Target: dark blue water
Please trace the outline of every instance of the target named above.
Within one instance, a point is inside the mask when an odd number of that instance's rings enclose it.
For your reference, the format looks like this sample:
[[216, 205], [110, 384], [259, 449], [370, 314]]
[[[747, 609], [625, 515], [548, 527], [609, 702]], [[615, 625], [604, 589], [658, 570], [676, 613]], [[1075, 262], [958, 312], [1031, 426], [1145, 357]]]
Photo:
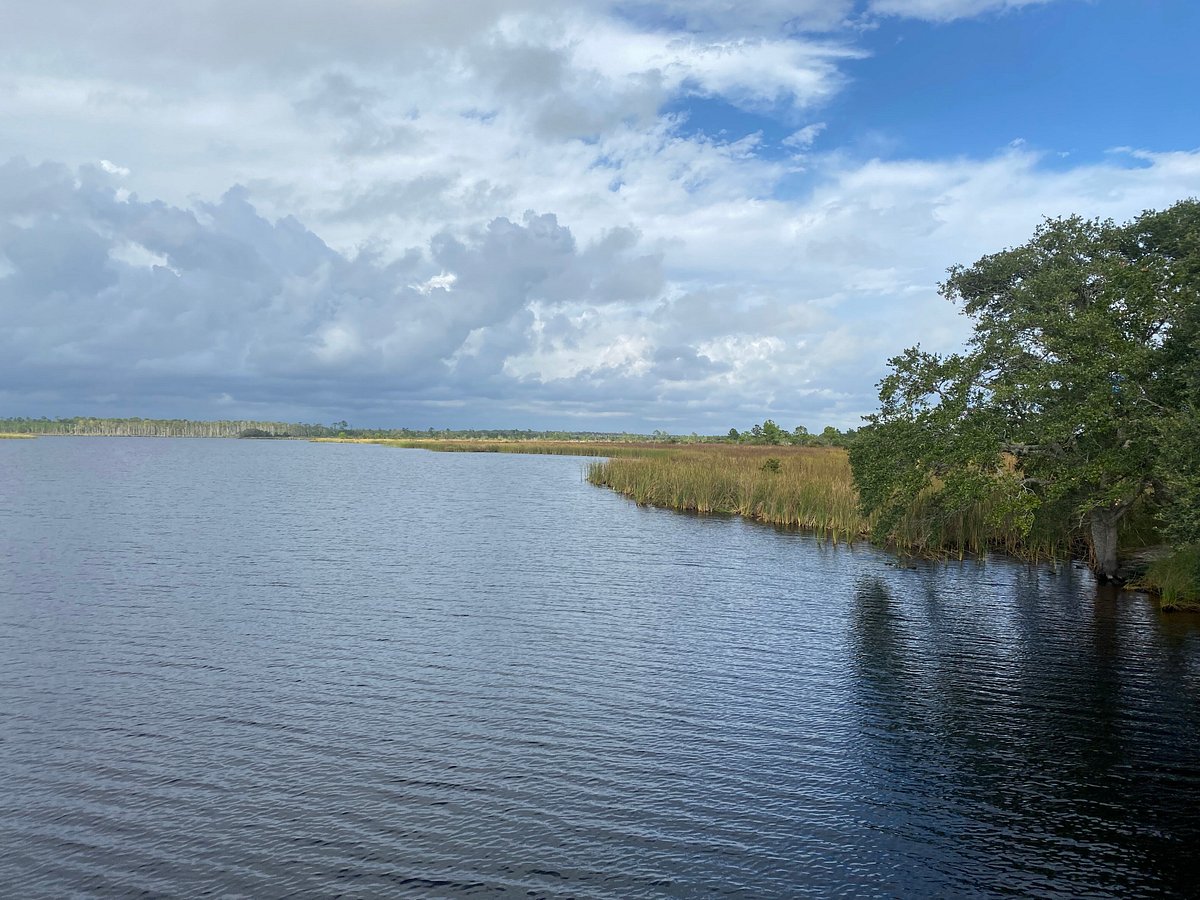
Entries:
[[1099, 593], [1086, 573], [1003, 561], [897, 568], [888, 555], [740, 522], [648, 510], [583, 483], [577, 458], [430, 453], [361, 445], [150, 439], [46, 438], [0, 443], [0, 895], [9, 896], [649, 896], [1146, 896], [1190, 892], [1200, 831], [1200, 631], [1194, 618], [1161, 616], [1145, 597]]

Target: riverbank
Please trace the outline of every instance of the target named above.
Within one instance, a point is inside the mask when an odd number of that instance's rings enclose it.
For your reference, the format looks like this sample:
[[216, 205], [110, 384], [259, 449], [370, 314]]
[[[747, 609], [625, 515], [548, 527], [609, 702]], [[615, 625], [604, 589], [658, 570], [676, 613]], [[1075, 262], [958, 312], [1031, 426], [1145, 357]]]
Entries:
[[[591, 483], [615, 490], [642, 504], [700, 513], [731, 514], [779, 526], [810, 529], [834, 541], [872, 540], [904, 556], [965, 558], [993, 551], [1026, 559], [1065, 559], [1086, 555], [1086, 547], [1043, 524], [1024, 534], [985, 503], [978, 503], [961, 513], [946, 514], [936, 510], [933, 495], [923, 496], [888, 535], [875, 534], [875, 522], [861, 514], [847, 454], [838, 448], [752, 447], [718, 445], [674, 450], [658, 458], [611, 459], [590, 464], [586, 476]], [[1200, 547], [1173, 552], [1158, 543], [1160, 539], [1148, 515], [1132, 517], [1120, 550], [1134, 566], [1128, 588], [1153, 593], [1167, 610], [1200, 608]]]
[[37, 436], [32, 434], [12, 433], [0, 433], [0, 439], [33, 439]]
[[[521, 441], [316, 438], [317, 442], [366, 443], [439, 452], [474, 452], [604, 457], [586, 467], [586, 478], [592, 484], [614, 490], [640, 504], [701, 514], [734, 515], [780, 527], [808, 529], [833, 542], [873, 540], [902, 555], [926, 557], [963, 557], [994, 551], [1028, 559], [1063, 559], [1078, 555], [1081, 547], [1063, 534], [1035, 531], [1024, 535], [981, 503], [961, 513], [933, 515], [933, 497], [923, 497], [888, 536], [873, 535], [873, 522], [861, 514], [847, 453], [841, 448], [720, 444], [665, 445], [660, 443], [585, 441]], [[1200, 603], [1200, 574], [1196, 553], [1182, 552], [1153, 563], [1129, 586], [1158, 595], [1165, 609], [1196, 608]], [[1133, 530], [1122, 550], [1134, 554], [1155, 538]]]
[[869, 536], [869, 522], [861, 516], [846, 453], [834, 448], [717, 445], [674, 450], [660, 457], [612, 459], [590, 464], [587, 471], [588, 482], [614, 490], [642, 504], [707, 514], [731, 514], [779, 526], [810, 529], [834, 541], [851, 541]]
[[[439, 452], [472, 452], [569, 455], [604, 458], [589, 465], [585, 474], [590, 483], [617, 491], [640, 504], [704, 514], [735, 515], [777, 526], [810, 529], [836, 542], [870, 538], [872, 523], [861, 515], [847, 453], [842, 448], [714, 443], [677, 444], [587, 441], [500, 441], [421, 439], [316, 438], [317, 442], [374, 444]], [[1028, 550], [1015, 535], [1005, 535], [984, 526], [987, 511], [981, 509], [969, 515], [951, 517], [933, 527], [915, 524], [921, 519], [916, 509], [907, 530], [888, 542], [912, 555], [971, 554], [993, 549]], [[1044, 556], [1053, 556], [1059, 548], [1048, 545], [1036, 548]]]

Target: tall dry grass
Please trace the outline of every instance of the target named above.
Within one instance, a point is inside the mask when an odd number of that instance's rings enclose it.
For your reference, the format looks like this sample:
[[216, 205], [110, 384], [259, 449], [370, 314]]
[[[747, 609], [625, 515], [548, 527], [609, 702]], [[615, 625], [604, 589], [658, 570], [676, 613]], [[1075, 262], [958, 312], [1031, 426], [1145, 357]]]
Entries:
[[889, 535], [872, 534], [874, 522], [862, 515], [846, 451], [840, 448], [717, 444], [673, 445], [616, 442], [363, 439], [317, 438], [321, 441], [365, 443], [448, 452], [524, 453], [604, 457], [587, 466], [586, 477], [593, 484], [613, 489], [641, 504], [699, 513], [736, 515], [782, 527], [810, 529], [835, 542], [870, 538], [899, 552], [919, 556], [970, 555], [996, 550], [1029, 557], [1064, 557], [1074, 548], [1060, 530], [1039, 526], [1026, 536], [1006, 522], [995, 522], [986, 503], [961, 511], [941, 511], [934, 491], [923, 495]]
[[[674, 450], [660, 457], [611, 459], [590, 464], [586, 476], [591, 483], [611, 488], [643, 504], [708, 514], [733, 514], [777, 525], [812, 529], [835, 540], [852, 540], [865, 534], [867, 524], [858, 511], [858, 500], [844, 450], [827, 448], [753, 447], [717, 445]], [[766, 463], [769, 459], [778, 459], [778, 468]]]
[[1068, 556], [1073, 549], [1068, 535], [1044, 522], [1025, 535], [1013, 522], [997, 518], [986, 502], [963, 510], [946, 511], [939, 506], [935, 490], [922, 495], [889, 535], [874, 533], [875, 522], [861, 513], [847, 453], [839, 448], [706, 445], [674, 450], [662, 457], [611, 459], [588, 466], [588, 481], [615, 490], [642, 504], [704, 513], [733, 514], [779, 526], [811, 529], [835, 541], [868, 538], [902, 553], [921, 556], [978, 555], [994, 549], [1019, 556], [1053, 558]]

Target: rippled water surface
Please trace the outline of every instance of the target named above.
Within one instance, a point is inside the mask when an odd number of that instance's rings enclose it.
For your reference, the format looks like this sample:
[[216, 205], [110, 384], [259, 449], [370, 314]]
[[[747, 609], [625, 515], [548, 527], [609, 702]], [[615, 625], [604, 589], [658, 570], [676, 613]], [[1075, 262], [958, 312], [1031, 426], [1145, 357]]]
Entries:
[[0, 442], [0, 891], [5, 896], [130, 895], [710, 896], [1153, 895], [1190, 892], [1200, 833], [1200, 635], [1195, 618], [1163, 616], [1137, 595], [1100, 594], [1085, 573], [1003, 562], [902, 568], [874, 550], [824, 547], [811, 537], [743, 523], [647, 510], [582, 482], [578, 458], [427, 453], [361, 445], [202, 440], [48, 438]]

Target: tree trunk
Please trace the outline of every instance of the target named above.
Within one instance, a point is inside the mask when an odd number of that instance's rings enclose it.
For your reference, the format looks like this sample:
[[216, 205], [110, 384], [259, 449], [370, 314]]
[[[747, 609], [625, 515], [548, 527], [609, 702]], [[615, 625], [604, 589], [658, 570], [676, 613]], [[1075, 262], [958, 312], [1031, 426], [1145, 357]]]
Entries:
[[1093, 556], [1093, 571], [1101, 582], [1116, 580], [1118, 565], [1117, 553], [1118, 525], [1124, 511], [1096, 509], [1092, 511], [1090, 519]]

